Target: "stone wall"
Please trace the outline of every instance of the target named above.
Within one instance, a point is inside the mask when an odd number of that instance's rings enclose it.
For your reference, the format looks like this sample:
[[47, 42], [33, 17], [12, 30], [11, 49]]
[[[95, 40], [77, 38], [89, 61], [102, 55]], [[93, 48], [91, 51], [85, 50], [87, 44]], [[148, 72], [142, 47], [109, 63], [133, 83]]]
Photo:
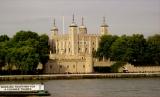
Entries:
[[91, 73], [93, 72], [92, 57], [87, 57], [80, 59], [76, 59], [78, 58], [71, 59], [71, 57], [67, 59], [59, 59], [61, 60], [55, 59], [50, 59], [49, 61], [45, 66], [44, 73], [49, 74], [63, 73], [67, 73], [65, 74], [70, 73]]
[[94, 57], [93, 62], [94, 67], [109, 67], [115, 63], [114, 61], [106, 60], [99, 60], [95, 58]]
[[160, 66], [135, 66], [130, 64], [126, 64], [126, 66], [125, 64], [123, 68], [122, 66], [119, 70], [119, 72], [123, 72], [123, 70], [127, 70], [129, 72], [134, 72], [139, 73], [146, 72], [150, 73], [148, 72], [160, 72]]

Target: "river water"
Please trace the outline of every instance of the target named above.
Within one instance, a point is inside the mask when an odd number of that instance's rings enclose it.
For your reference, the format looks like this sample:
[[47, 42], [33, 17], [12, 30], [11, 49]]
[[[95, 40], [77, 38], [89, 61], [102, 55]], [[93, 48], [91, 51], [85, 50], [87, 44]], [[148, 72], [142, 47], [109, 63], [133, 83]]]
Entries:
[[[125, 78], [121, 79], [119, 78], [117, 79], [86, 79], [68, 80], [51, 80], [43, 81], [43, 82], [45, 85], [45, 89], [48, 90], [51, 94], [51, 96], [49, 97], [160, 97], [160, 78], [134, 78], [136, 79], [130, 78]], [[38, 83], [41, 81], [24, 81], [22, 82], [0, 82], [1, 83]]]

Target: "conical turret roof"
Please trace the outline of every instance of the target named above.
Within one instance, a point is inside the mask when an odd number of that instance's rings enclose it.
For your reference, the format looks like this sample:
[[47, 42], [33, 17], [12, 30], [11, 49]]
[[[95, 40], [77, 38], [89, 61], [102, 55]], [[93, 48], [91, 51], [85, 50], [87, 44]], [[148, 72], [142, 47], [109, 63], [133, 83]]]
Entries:
[[72, 22], [70, 26], [71, 27], [77, 27], [77, 25], [74, 20], [74, 13], [73, 15]]
[[101, 26], [102, 27], [109, 27], [106, 23], [105, 17], [103, 17], [103, 22]]

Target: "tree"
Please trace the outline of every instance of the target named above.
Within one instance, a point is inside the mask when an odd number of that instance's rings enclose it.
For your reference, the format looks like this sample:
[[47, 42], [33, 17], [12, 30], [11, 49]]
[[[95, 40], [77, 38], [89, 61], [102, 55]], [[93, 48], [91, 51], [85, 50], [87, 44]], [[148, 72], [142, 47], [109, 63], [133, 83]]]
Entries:
[[31, 72], [35, 71], [37, 66], [39, 62], [39, 54], [35, 52], [37, 51], [33, 48], [28, 46], [24, 46], [20, 48], [19, 48], [18, 52], [16, 53], [22, 57], [18, 60], [19, 64], [18, 64], [20, 68], [21, 71], [25, 71], [26, 74], [28, 71], [33, 71]]
[[148, 60], [149, 58], [148, 63], [156, 65], [160, 65], [160, 35], [158, 34], [156, 34], [156, 35], [148, 37], [147, 42], [147, 51], [146, 52], [147, 56], [146, 54], [147, 58]]
[[0, 38], [0, 42], [8, 41], [10, 38], [6, 35], [1, 35]]
[[44, 35], [39, 36], [39, 51], [40, 57], [40, 61], [42, 64], [46, 64], [47, 60], [48, 62], [49, 56], [49, 47], [48, 43], [49, 45], [48, 39], [49, 41], [49, 37], [47, 35], [43, 34]]
[[8, 53], [7, 61], [9, 65], [13, 65], [11, 66], [15, 65], [18, 70], [21, 71], [21, 74], [27, 74], [28, 71], [33, 72], [35, 71], [37, 66], [39, 62], [39, 55], [34, 48], [27, 46], [22, 46], [24, 47], [16, 48], [10, 48], [10, 53]]
[[33, 39], [38, 40], [38, 34], [34, 32], [30, 31], [20, 31], [15, 34], [17, 35], [14, 35], [13, 40], [14, 41], [18, 42], [23, 41], [25, 41], [29, 39]]
[[2, 46], [2, 43], [0, 43], [0, 71], [1, 69], [5, 64], [5, 57], [7, 52], [6, 49], [5, 50]]
[[6, 46], [7, 40], [8, 42], [10, 38], [6, 35], [1, 35], [0, 38], [0, 71], [1, 69], [5, 64], [5, 59], [7, 52]]
[[128, 62], [132, 64], [139, 65], [137, 64], [141, 65], [145, 64], [145, 56], [146, 44], [146, 40], [143, 35], [139, 34], [134, 34], [131, 36], [126, 36], [124, 35], [122, 36], [114, 42], [111, 48], [112, 56], [111, 58], [116, 61], [119, 61]]
[[95, 52], [94, 51], [94, 55], [100, 59], [104, 57], [107, 59], [109, 58], [114, 61], [121, 61], [130, 63], [134, 65], [159, 65], [160, 63], [160, 35], [158, 34], [157, 34], [153, 36], [148, 37], [146, 40], [142, 34], [133, 34], [132, 36], [128, 36], [124, 35], [120, 37], [114, 36], [102, 36], [101, 39], [98, 50], [97, 51], [95, 55]]
[[128, 40], [127, 44], [128, 44], [125, 57], [127, 59], [125, 61], [129, 62], [129, 63], [142, 65], [145, 64], [145, 56], [146, 44], [146, 40], [143, 35], [139, 34], [134, 34], [128, 38]]
[[129, 37], [128, 37], [125, 35], [124, 35], [120, 37], [112, 44], [111, 49], [111, 60], [118, 61], [125, 61], [126, 57], [125, 54], [127, 50], [127, 42]]
[[99, 47], [96, 53], [96, 56], [101, 58], [104, 57], [107, 59], [110, 58], [111, 54], [111, 49], [110, 48], [113, 42], [115, 42], [115, 40], [119, 37], [117, 36], [105, 35], [101, 37], [101, 40], [99, 44]]
[[16, 33], [13, 38], [7, 41], [5, 41], [7, 39], [2, 37], [1, 40], [4, 40], [1, 42], [0, 43], [0, 67], [7, 65], [9, 71], [12, 71], [12, 67], [15, 66], [16, 66], [17, 70], [21, 72], [21, 74], [28, 74], [28, 73], [32, 74], [36, 72], [37, 65], [40, 63], [41, 63], [44, 65], [48, 61], [49, 57], [49, 53], [48, 36], [44, 34], [44, 35], [39, 36], [37, 33], [29, 31], [20, 31]]

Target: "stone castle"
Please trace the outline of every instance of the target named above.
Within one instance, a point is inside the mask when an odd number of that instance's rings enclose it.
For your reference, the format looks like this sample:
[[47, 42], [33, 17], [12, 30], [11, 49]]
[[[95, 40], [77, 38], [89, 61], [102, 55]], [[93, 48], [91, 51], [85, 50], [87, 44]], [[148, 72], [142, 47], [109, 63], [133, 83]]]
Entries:
[[88, 33], [87, 28], [84, 24], [84, 20], [82, 16], [82, 22], [80, 26], [77, 25], [74, 18], [74, 14], [73, 16], [72, 23], [69, 25], [69, 29], [67, 33], [68, 34], [59, 34], [57, 25], [56, 27], [56, 24], [54, 19], [54, 24], [52, 29], [51, 30], [50, 43], [51, 49], [50, 54], [50, 58], [49, 62], [45, 66], [45, 73], [92, 73], [93, 71], [93, 63], [92, 52], [97, 50], [100, 39], [100, 36], [109, 34], [108, 33], [108, 25], [106, 24], [105, 17], [103, 17], [103, 21], [100, 27], [100, 32], [99, 32], [96, 34], [92, 34]]

